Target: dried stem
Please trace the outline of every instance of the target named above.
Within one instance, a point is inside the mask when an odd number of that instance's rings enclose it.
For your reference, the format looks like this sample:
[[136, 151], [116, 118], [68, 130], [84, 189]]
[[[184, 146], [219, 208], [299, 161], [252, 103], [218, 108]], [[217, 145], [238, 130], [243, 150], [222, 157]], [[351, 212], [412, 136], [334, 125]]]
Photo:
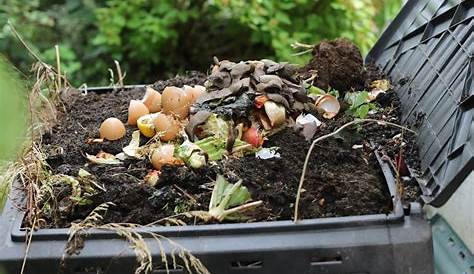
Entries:
[[[135, 253], [138, 265], [135, 270], [135, 274], [144, 273], [151, 273], [153, 270], [153, 257], [148, 244], [145, 240], [145, 235], [151, 236], [158, 245], [160, 252], [161, 260], [168, 274], [169, 272], [169, 264], [176, 268], [179, 260], [183, 263], [187, 273], [210, 274], [209, 270], [205, 266], [205, 265], [188, 250], [177, 242], [156, 233], [148, 232], [140, 233], [136, 230], [145, 226], [131, 223], [114, 223], [98, 224], [103, 221], [103, 216], [113, 203], [104, 203], [95, 208], [85, 219], [78, 223], [72, 223], [68, 240], [65, 252], [62, 258], [62, 266], [65, 267], [65, 260], [67, 255], [77, 254], [83, 245], [83, 240], [82, 236], [86, 234], [91, 229], [97, 229], [111, 231], [126, 239]], [[167, 254], [162, 242], [168, 243], [171, 248], [170, 252]], [[167, 260], [167, 255], [171, 258], [171, 263]]]
[[27, 258], [31, 244], [33, 233], [36, 221], [36, 217], [35, 215], [32, 226], [30, 229], [29, 233], [26, 234], [28, 235], [27, 240], [25, 252], [22, 263], [20, 274], [23, 274], [25, 270]]
[[[13, 34], [27, 50], [40, 65], [53, 74], [57, 77], [62, 79], [67, 86], [71, 86], [70, 85], [67, 79], [59, 73], [51, 66], [44, 62], [40, 57], [40, 56], [35, 53], [18, 32], [9, 19], [8, 24], [8, 25]], [[39, 74], [39, 71], [36, 73]], [[38, 79], [38, 75], [37, 76]]]
[[314, 45], [312, 44], [308, 44], [297, 42], [295, 42], [291, 44], [291, 47], [294, 49], [300, 49], [298, 48], [307, 49], [311, 49], [311, 51], [314, 47]]
[[60, 58], [59, 45], [55, 45], [56, 60], [57, 66], [57, 75], [58, 73], [59, 77], [57, 77], [57, 87], [59, 91], [61, 88], [61, 73]]
[[44, 63], [41, 59], [28, 45], [23, 39], [19, 33], [18, 33], [13, 25], [10, 20], [8, 20], [8, 24], [12, 32], [15, 36], [23, 45], [34, 58], [38, 61], [44, 64]]
[[258, 201], [252, 202], [235, 207], [224, 211], [224, 215], [226, 215], [226, 216], [234, 213], [243, 212], [257, 206], [261, 205], [264, 202], [260, 200]]
[[316, 144], [326, 139], [334, 136], [338, 134], [345, 129], [355, 124], [372, 123], [374, 122], [382, 125], [386, 125], [403, 129], [416, 134], [416, 132], [406, 127], [393, 123], [375, 119], [358, 119], [347, 123], [342, 126], [333, 132], [322, 136], [314, 140], [311, 145], [306, 155], [306, 156], [301, 175], [297, 192], [297, 195], [295, 203], [294, 216], [294, 222], [296, 223], [298, 220], [298, 216], [299, 204], [304, 181], [310, 157], [313, 150]]
[[123, 76], [122, 72], [119, 62], [116, 60], [114, 60], [114, 61], [116, 68], [118, 76], [118, 79], [119, 87], [122, 88], [124, 87], [124, 74]]
[[396, 165], [395, 172], [396, 170], [396, 190], [399, 195], [398, 194], [395, 198], [395, 203], [398, 202], [398, 199], [402, 199], [404, 194], [404, 191], [403, 186], [401, 182], [400, 168], [401, 168], [404, 150], [403, 143], [404, 135], [404, 131], [402, 130], [400, 137], [400, 146], [398, 158]]

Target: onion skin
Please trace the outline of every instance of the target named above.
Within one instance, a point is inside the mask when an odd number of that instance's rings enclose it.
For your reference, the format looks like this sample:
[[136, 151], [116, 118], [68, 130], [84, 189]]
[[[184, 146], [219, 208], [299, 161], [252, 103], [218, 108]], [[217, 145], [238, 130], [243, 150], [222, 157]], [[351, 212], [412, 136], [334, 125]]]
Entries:
[[100, 138], [105, 139], [112, 141], [120, 139], [125, 135], [126, 131], [124, 124], [118, 119], [113, 117], [111, 117], [103, 121], [99, 129]]
[[142, 102], [138, 100], [131, 100], [129, 105], [128, 112], [128, 119], [127, 123], [130, 125], [135, 125], [137, 124], [137, 120], [142, 116], [149, 114], [149, 110], [148, 109], [143, 102]]
[[181, 126], [179, 122], [170, 115], [168, 115], [161, 113], [157, 113], [155, 118], [154, 119], [154, 124], [156, 133], [160, 134], [160, 139], [163, 141], [170, 141], [176, 138], [181, 128]]
[[162, 107], [162, 112], [169, 115], [174, 115], [181, 119], [185, 119], [188, 115], [190, 106], [192, 102], [192, 97], [185, 93], [183, 89], [172, 86], [164, 88], [161, 99]]
[[286, 110], [283, 106], [276, 103], [272, 101], [266, 101], [264, 104], [265, 113], [266, 113], [270, 121], [272, 127], [274, 127], [278, 126], [282, 124], [286, 121]]
[[263, 138], [256, 128], [252, 127], [248, 129], [243, 133], [242, 140], [250, 144], [255, 147], [260, 147], [263, 143]]
[[147, 108], [148, 108], [151, 113], [159, 112], [161, 109], [161, 94], [157, 91], [150, 87], [146, 87], [146, 92], [142, 101]]
[[175, 164], [176, 160], [173, 155], [174, 153], [175, 146], [172, 144], [167, 144], [159, 147], [153, 150], [151, 157], [151, 161], [154, 168], [158, 170], [160, 170], [163, 165], [168, 164]]

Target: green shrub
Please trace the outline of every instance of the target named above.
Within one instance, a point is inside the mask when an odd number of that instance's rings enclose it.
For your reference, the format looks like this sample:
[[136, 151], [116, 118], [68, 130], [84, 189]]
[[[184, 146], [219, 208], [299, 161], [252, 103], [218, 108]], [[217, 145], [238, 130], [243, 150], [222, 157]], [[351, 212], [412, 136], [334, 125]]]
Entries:
[[[119, 60], [123, 69], [127, 72], [126, 83], [149, 82], [161, 77], [166, 77], [180, 71], [193, 69], [206, 70], [213, 57], [235, 59], [272, 58], [299, 63], [304, 62], [309, 56], [294, 56], [295, 51], [290, 45], [295, 42], [313, 44], [322, 39], [331, 39], [341, 36], [351, 39], [366, 53], [376, 40], [384, 23], [398, 11], [401, 0], [281, 0], [277, 1], [267, 0], [111, 0], [104, 1], [92, 0], [50, 0], [38, 1], [6, 0], [7, 4], [0, 7], [0, 24], [5, 24], [9, 18], [33, 48], [48, 62], [55, 63], [54, 45], [60, 43], [62, 67], [76, 86], [87, 81], [89, 85], [108, 84], [109, 75], [108, 68], [114, 67], [113, 60]], [[8, 26], [0, 30], [0, 49], [25, 72], [31, 62], [25, 50], [19, 50], [20, 45], [9, 33]]]

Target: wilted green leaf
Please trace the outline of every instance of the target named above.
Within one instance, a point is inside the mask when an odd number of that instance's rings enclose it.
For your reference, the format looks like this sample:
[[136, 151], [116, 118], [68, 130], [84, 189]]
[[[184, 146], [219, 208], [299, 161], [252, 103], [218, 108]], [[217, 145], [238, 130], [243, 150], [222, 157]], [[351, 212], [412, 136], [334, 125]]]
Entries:
[[227, 206], [226, 209], [230, 207], [241, 205], [245, 203], [250, 200], [251, 200], [251, 196], [249, 191], [248, 190], [245, 186], [241, 186], [232, 194]]
[[346, 93], [345, 97], [345, 101], [352, 105], [350, 107], [347, 111], [349, 114], [361, 119], [366, 118], [370, 110], [376, 109], [376, 106], [374, 104], [370, 103], [369, 97], [369, 93], [366, 91], [362, 91], [360, 92]]

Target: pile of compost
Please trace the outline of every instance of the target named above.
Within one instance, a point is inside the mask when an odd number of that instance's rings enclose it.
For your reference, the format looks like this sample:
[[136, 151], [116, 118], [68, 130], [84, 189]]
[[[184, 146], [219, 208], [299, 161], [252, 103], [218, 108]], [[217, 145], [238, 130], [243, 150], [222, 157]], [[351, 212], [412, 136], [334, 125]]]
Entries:
[[[167, 87], [202, 86], [207, 90], [189, 106], [189, 116], [181, 120], [181, 136], [164, 141], [159, 134], [149, 138], [141, 135], [139, 146], [158, 146], [175, 141], [175, 151], [181, 147], [184, 141], [195, 144], [213, 136], [203, 136], [202, 126], [213, 117], [226, 122], [225, 145], [218, 153], [210, 152], [203, 145], [195, 150], [203, 157], [201, 162], [190, 164], [189, 158], [157, 166], [150, 161], [151, 153], [140, 157], [120, 157], [114, 165], [91, 161], [90, 155], [120, 155], [132, 140], [132, 133], [138, 130], [136, 126], [125, 124], [125, 136], [113, 141], [98, 139], [101, 123], [112, 116], [124, 122], [130, 119], [128, 111], [130, 101], [143, 99], [147, 88], [124, 89], [111, 92], [71, 92], [56, 126], [42, 137], [42, 146], [52, 175], [64, 175], [68, 178], [76, 178], [79, 183], [89, 182], [87, 194], [82, 186], [80, 195], [75, 184], [52, 183], [53, 200], [44, 215], [44, 227], [68, 227], [70, 223], [84, 219], [96, 206], [108, 202], [112, 203], [102, 222], [149, 224], [173, 215], [174, 223], [199, 224], [218, 221], [201, 219], [183, 213], [208, 210], [216, 178], [220, 175], [229, 183], [234, 184], [240, 181], [251, 196], [246, 201], [263, 201], [260, 205], [247, 211], [238, 220], [225, 219], [220, 222], [247, 222], [285, 220], [292, 219], [298, 184], [307, 152], [312, 140], [332, 132], [360, 116], [396, 123], [400, 121], [399, 102], [393, 88], [375, 67], [364, 67], [361, 55], [356, 46], [343, 39], [324, 41], [314, 47], [312, 59], [304, 68], [269, 60], [236, 62], [215, 60], [208, 75], [197, 71], [149, 85], [155, 90], [161, 92]], [[411, 135], [396, 128], [374, 124], [353, 126], [334, 138], [327, 139], [317, 144], [310, 158], [300, 203], [301, 219], [387, 213], [392, 209], [391, 198], [383, 175], [375, 157], [374, 150], [378, 151], [399, 170], [407, 199], [416, 198], [415, 184], [406, 171], [406, 164], [416, 168], [416, 149]], [[322, 98], [329, 99], [336, 98], [340, 109], [322, 109]], [[317, 127], [307, 129], [298, 123], [305, 115], [309, 116]], [[245, 138], [246, 132], [255, 129], [258, 134], [257, 143]], [[364, 89], [372, 97], [357, 105], [357, 99]], [[285, 119], [272, 118], [270, 111], [280, 111]], [[265, 157], [258, 152], [263, 148], [271, 148]]]

